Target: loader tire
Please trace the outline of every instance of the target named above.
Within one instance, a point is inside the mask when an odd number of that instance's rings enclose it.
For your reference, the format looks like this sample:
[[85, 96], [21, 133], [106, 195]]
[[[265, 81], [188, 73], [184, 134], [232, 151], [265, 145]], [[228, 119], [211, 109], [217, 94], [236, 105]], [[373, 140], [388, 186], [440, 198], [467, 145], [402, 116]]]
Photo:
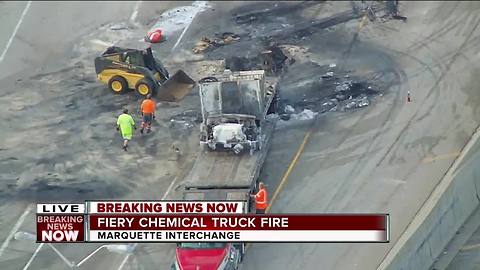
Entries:
[[118, 76], [114, 76], [109, 80], [108, 85], [109, 90], [115, 94], [121, 94], [125, 93], [128, 89], [128, 84], [125, 78], [122, 77], [117, 75]]
[[151, 95], [153, 96], [154, 95], [156, 91], [156, 87], [154, 83], [150, 80], [146, 79], [142, 79], [138, 81], [135, 87], [135, 92], [139, 95], [143, 97], [145, 97], [150, 94]]

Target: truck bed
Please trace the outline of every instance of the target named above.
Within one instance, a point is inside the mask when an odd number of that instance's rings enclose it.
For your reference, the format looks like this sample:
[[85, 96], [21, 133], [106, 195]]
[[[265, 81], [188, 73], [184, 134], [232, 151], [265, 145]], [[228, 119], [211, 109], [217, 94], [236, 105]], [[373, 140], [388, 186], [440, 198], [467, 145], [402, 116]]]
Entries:
[[254, 187], [269, 148], [271, 139], [276, 121], [276, 119], [270, 119], [265, 122], [264, 131], [264, 137], [262, 149], [254, 152], [251, 156], [247, 151], [239, 155], [233, 153], [228, 151], [204, 151], [200, 152], [191, 171], [185, 180], [185, 186], [206, 187], [221, 187], [225, 188], [234, 187], [238, 188], [243, 187], [250, 189]]

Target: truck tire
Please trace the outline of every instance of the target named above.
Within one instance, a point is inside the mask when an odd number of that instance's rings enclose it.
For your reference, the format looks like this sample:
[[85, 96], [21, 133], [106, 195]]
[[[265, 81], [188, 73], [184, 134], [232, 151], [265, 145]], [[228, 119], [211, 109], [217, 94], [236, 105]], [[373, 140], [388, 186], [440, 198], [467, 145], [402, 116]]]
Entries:
[[121, 94], [125, 93], [128, 89], [128, 84], [125, 78], [121, 77], [123, 76], [115, 76], [111, 77], [108, 83], [108, 87], [112, 93], [113, 92], [115, 94]]
[[138, 81], [135, 87], [135, 92], [139, 95], [143, 97], [145, 97], [150, 94], [151, 95], [153, 96], [155, 94], [156, 90], [156, 85], [150, 80], [145, 78]]

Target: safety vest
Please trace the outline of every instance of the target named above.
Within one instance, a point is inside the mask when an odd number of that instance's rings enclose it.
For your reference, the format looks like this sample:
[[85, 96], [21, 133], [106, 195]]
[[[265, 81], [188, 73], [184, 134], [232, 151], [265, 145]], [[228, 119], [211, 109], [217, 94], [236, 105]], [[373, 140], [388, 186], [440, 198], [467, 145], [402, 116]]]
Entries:
[[132, 135], [133, 133], [133, 128], [135, 125], [135, 123], [133, 119], [130, 115], [124, 113], [120, 115], [117, 120], [117, 126], [119, 126], [121, 131], [122, 135]]
[[265, 188], [261, 188], [257, 193], [255, 196], [256, 209], [262, 209], [262, 210], [267, 208], [267, 192]]
[[150, 114], [155, 112], [155, 104], [153, 100], [149, 99], [145, 99], [142, 103], [141, 105], [141, 109], [142, 113], [148, 113]]

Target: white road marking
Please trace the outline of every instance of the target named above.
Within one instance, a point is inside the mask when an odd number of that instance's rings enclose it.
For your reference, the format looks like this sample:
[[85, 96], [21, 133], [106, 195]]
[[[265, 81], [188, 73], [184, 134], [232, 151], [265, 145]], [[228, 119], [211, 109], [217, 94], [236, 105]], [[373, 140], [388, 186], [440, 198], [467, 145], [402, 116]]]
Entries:
[[0, 248], [0, 257], [1, 257], [8, 246], [10, 242], [14, 235], [18, 230], [23, 223], [26, 217], [30, 212], [32, 209], [32, 205], [29, 205], [25, 210], [16, 223], [5, 240], [2, 244]]
[[47, 244], [57, 253], [57, 255], [71, 268], [75, 266], [75, 264], [71, 262], [56, 248], [50, 243]]
[[[175, 177], [173, 181], [171, 183], [162, 197], [161, 200], [165, 200], [168, 195], [176, 183], [177, 179], [177, 177]], [[126, 255], [119, 266], [117, 270], [121, 270], [127, 262], [129, 258], [132, 253], [130, 253]], [[132, 252], [136, 247], [138, 244], [139, 243], [134, 243], [132, 247]]]
[[3, 51], [0, 57], [0, 63], [2, 62], [10, 46], [13, 41], [14, 37], [15, 37], [18, 30], [32, 2], [33, 1], [28, 1], [16, 26], [13, 32], [8, 41], [6, 46]]
[[175, 184], [177, 180], [176, 176], [169, 186], [161, 199], [161, 200], [165, 200], [168, 195]]
[[75, 266], [79, 267], [90, 258], [103, 248], [107, 246], [105, 245], [103, 245], [99, 247], [83, 259]]
[[141, 4], [142, 1], [137, 1], [132, 14], [130, 17], [129, 21], [133, 24], [134, 24], [137, 26], [139, 25], [136, 23], [136, 19], [138, 15], [139, 8]]
[[[121, 270], [124, 266], [128, 260], [131, 254], [132, 253], [128, 254], [124, 257], [124, 258], [122, 262], [118, 268], [118, 270]], [[136, 243], [132, 246], [133, 250], [134, 250], [138, 244]]]
[[32, 256], [24, 267], [23, 270], [27, 270], [42, 247], [43, 247], [44, 243], [41, 243], [37, 248]]
[[[194, 20], [197, 14], [201, 12], [202, 11], [198, 11], [194, 13], [191, 20], [190, 21], [185, 27], [178, 39], [174, 45], [171, 50], [171, 52], [173, 52], [179, 44], [185, 34]], [[208, 3], [208, 2], [209, 1], [205, 2]]]
[[172, 53], [178, 45], [182, 39], [184, 35], [189, 28], [195, 17], [195, 15], [192, 19], [192, 21], [185, 27], [177, 41], [174, 45], [171, 50]]

